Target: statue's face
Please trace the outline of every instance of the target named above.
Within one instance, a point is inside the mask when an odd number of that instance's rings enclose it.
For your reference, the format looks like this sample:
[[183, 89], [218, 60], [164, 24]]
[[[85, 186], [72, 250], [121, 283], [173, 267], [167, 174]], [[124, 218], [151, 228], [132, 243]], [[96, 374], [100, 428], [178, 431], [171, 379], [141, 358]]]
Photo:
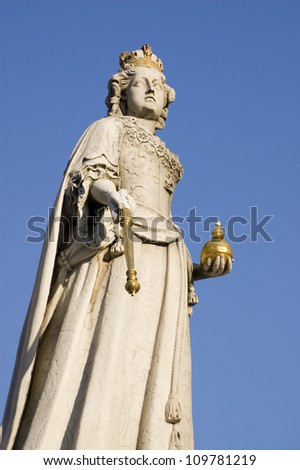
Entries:
[[125, 93], [127, 105], [127, 115], [145, 119], [156, 120], [161, 116], [165, 101], [165, 96], [161, 73], [154, 69], [143, 67], [137, 67], [135, 75], [133, 76]]

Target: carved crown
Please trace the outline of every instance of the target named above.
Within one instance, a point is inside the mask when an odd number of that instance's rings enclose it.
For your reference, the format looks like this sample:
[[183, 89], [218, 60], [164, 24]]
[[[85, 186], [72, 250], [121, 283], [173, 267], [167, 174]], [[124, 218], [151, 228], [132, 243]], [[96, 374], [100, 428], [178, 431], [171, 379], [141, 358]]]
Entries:
[[148, 67], [153, 68], [161, 72], [163, 71], [163, 63], [156, 55], [152, 53], [152, 48], [148, 43], [142, 46], [141, 50], [138, 50], [130, 52], [125, 51], [121, 53], [119, 57], [119, 61], [120, 65], [123, 70], [127, 68], [127, 66], [136, 67]]

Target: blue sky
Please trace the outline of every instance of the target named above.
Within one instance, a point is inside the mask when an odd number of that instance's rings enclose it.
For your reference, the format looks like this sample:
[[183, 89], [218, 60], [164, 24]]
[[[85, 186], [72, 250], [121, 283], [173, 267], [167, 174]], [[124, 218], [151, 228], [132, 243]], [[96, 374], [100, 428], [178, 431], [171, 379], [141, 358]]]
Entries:
[[[298, 281], [299, 193], [299, 119], [300, 99], [299, 35], [300, 3], [296, 0], [256, 0], [138, 1], [134, 0], [106, 2], [91, 0], [1, 0], [0, 8], [1, 85], [0, 89], [1, 111], [0, 121], [2, 166], [2, 210], [1, 353], [1, 416], [4, 408], [20, 332], [30, 298], [42, 244], [26, 242], [28, 218], [37, 215], [46, 217], [56, 195], [68, 157], [78, 138], [90, 123], [106, 114], [105, 101], [108, 78], [118, 70], [118, 56], [121, 51], [136, 49], [147, 42], [163, 60], [168, 83], [176, 89], [177, 99], [171, 107], [166, 128], [158, 134], [181, 159], [186, 173], [175, 194], [172, 214], [186, 218], [193, 207], [202, 221], [196, 224], [197, 235], [207, 242], [210, 233], [204, 231], [204, 218], [218, 216], [225, 227], [230, 219], [239, 215], [246, 224], [234, 224], [235, 236], [247, 235], [244, 243], [233, 243], [235, 260], [233, 273], [225, 278], [199, 282], [196, 287], [199, 303], [191, 320], [193, 365], [193, 397], [195, 444], [197, 449], [300, 449], [300, 318]], [[254, 236], [255, 219], [250, 220], [251, 207], [257, 207], [258, 221], [267, 215], [273, 216], [264, 228], [273, 241], [267, 243], [260, 234]], [[186, 241], [195, 262], [199, 259], [202, 243], [192, 240], [185, 222]]]

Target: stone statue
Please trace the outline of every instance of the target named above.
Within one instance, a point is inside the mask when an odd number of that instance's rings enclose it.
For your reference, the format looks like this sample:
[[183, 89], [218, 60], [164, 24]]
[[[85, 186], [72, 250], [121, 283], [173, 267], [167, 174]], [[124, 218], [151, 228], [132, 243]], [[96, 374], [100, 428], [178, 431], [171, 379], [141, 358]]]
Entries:
[[[120, 71], [111, 78], [107, 100], [108, 116], [92, 124], [84, 133], [71, 155], [49, 224], [33, 293], [19, 347], [4, 419], [3, 448], [13, 449], [193, 449], [193, 435], [191, 397], [191, 369], [189, 323], [190, 310], [197, 300], [192, 282], [196, 280], [225, 274], [231, 270], [231, 260], [223, 256], [208, 259], [205, 265], [193, 265], [179, 229], [172, 221], [170, 209], [174, 188], [182, 177], [183, 169], [178, 159], [154, 133], [165, 126], [169, 105], [175, 98], [175, 91], [167, 85], [161, 61], [146, 44], [142, 49], [120, 55]], [[131, 254], [124, 255], [124, 236], [122, 228], [122, 209], [132, 215], [130, 230], [135, 267], [141, 287], [136, 295], [129, 295], [124, 286]]]

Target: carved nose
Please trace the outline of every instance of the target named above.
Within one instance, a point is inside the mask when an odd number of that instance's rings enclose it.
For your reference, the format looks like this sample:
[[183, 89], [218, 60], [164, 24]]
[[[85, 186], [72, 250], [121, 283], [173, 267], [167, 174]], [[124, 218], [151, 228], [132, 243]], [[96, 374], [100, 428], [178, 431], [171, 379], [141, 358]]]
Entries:
[[148, 89], [146, 92], [146, 94], [152, 93], [153, 94], [154, 94], [154, 90], [150, 85]]

